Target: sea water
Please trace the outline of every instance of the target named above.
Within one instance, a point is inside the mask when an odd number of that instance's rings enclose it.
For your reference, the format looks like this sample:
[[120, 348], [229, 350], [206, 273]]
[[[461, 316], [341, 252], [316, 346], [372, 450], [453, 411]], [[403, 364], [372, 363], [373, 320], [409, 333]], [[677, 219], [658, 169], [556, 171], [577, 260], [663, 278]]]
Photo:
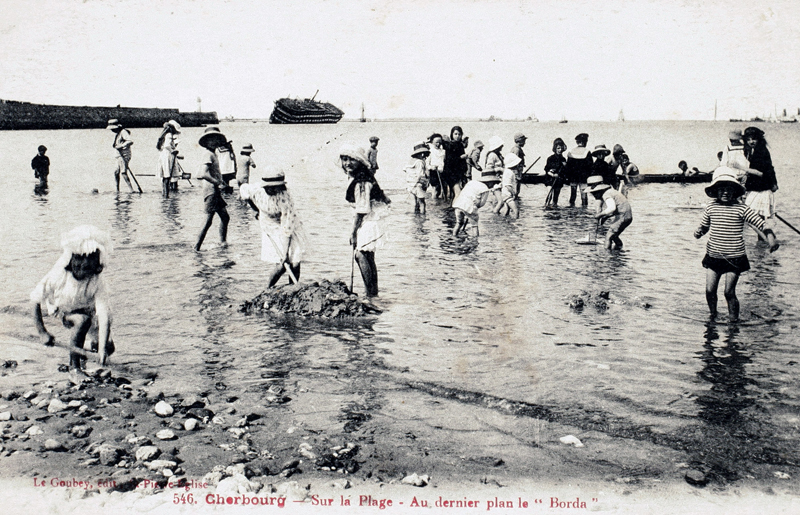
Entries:
[[[157, 177], [140, 176], [143, 194], [114, 191], [112, 133], [102, 130], [0, 132], [0, 184], [4, 216], [0, 226], [0, 336], [36, 346], [28, 301], [29, 293], [58, 258], [60, 233], [90, 222], [110, 232], [116, 248], [104, 273], [111, 292], [117, 350], [112, 362], [134, 376], [157, 372], [161, 387], [187, 393], [225, 392], [257, 401], [271, 385], [281, 386], [293, 400], [285, 406], [288, 416], [323, 429], [377, 415], [414, 383], [547, 408], [550, 419], [619, 436], [644, 439], [702, 455], [709, 452], [759, 463], [796, 463], [800, 409], [798, 333], [800, 291], [799, 236], [780, 223], [776, 229], [782, 248], [772, 255], [746, 230], [747, 251], [753, 268], [739, 280], [742, 322], [709, 324], [701, 263], [706, 241], [692, 238], [703, 211], [677, 208], [704, 202], [704, 185], [655, 184], [638, 186], [628, 193], [635, 219], [623, 235], [623, 251], [574, 244], [596, 230], [590, 210], [575, 208], [543, 209], [546, 187], [522, 185], [520, 219], [514, 220], [480, 212], [480, 237], [451, 237], [454, 215], [445, 202], [428, 199], [428, 215], [415, 215], [402, 170], [415, 143], [435, 132], [447, 134], [454, 122], [394, 122], [283, 126], [246, 122], [222, 123], [221, 128], [237, 149], [249, 142], [256, 148], [254, 178], [268, 165], [281, 166], [310, 242], [300, 280], [350, 279], [352, 214], [343, 197], [348, 180], [335, 163], [339, 146], [346, 141], [366, 145], [370, 135], [380, 136], [377, 179], [393, 199], [386, 246], [377, 253], [382, 314], [366, 322], [323, 323], [284, 317], [244, 316], [237, 307], [265, 288], [269, 267], [259, 261], [260, 235], [252, 211], [233, 196], [227, 198], [231, 220], [227, 248], [218, 247], [217, 218], [199, 254], [191, 249], [205, 217], [200, 181], [181, 181], [180, 192], [164, 200]], [[704, 171], [712, 169], [729, 130], [741, 124], [705, 122], [543, 123], [458, 121], [472, 141], [499, 135], [510, 150], [515, 132], [527, 134], [527, 163], [541, 157], [531, 172], [541, 172], [555, 137], [572, 144], [575, 134], [589, 132], [589, 146], [621, 144], [642, 173], [675, 173], [680, 159]], [[781, 188], [776, 195], [780, 214], [799, 228], [800, 128], [792, 124], [763, 124]], [[156, 173], [158, 129], [134, 129], [132, 170], [140, 175]], [[36, 194], [30, 162], [39, 144], [47, 145], [51, 164], [48, 194]], [[196, 177], [202, 149], [195, 143], [203, 128], [186, 128], [180, 136], [183, 168]], [[570, 309], [569, 298], [582, 292], [609, 291], [608, 309]], [[355, 291], [363, 295], [363, 286], [356, 266]], [[726, 313], [724, 297], [720, 294], [720, 313]]]

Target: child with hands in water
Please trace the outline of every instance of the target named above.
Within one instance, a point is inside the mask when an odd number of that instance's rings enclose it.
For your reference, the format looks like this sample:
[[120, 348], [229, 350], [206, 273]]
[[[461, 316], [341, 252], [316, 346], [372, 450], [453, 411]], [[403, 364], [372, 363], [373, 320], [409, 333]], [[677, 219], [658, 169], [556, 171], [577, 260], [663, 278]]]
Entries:
[[[105, 284], [101, 276], [107, 255], [111, 250], [110, 240], [106, 233], [93, 226], [82, 225], [65, 234], [62, 238], [63, 253], [51, 270], [38, 284], [31, 294], [34, 322], [42, 343], [47, 346], [54, 346], [55, 337], [45, 329], [43, 318], [43, 306], [50, 316], [60, 317], [64, 326], [70, 329], [70, 347], [82, 350], [88, 335], [91, 343], [91, 351], [98, 351], [98, 361], [103, 366], [114, 350], [114, 345], [110, 337], [111, 317]], [[70, 373], [73, 380], [82, 375], [83, 353], [70, 352]]]

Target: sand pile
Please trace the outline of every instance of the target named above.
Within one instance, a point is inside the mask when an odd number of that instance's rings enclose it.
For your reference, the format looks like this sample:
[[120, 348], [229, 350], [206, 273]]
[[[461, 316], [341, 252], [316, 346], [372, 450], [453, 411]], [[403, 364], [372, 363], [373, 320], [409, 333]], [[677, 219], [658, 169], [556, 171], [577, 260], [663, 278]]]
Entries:
[[312, 316], [328, 318], [357, 317], [381, 312], [371, 304], [359, 300], [358, 296], [350, 291], [344, 282], [324, 280], [320, 282], [302, 283], [277, 287], [264, 291], [252, 300], [243, 302], [239, 310], [247, 314], [260, 313], [288, 313], [306, 316]]

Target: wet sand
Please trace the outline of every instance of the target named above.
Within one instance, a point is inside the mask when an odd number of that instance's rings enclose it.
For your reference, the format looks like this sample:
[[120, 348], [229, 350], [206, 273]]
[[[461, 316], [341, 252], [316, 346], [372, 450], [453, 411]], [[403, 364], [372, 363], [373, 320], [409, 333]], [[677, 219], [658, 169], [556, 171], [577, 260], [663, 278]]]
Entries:
[[[405, 373], [374, 361], [372, 370], [320, 369], [263, 393], [223, 389], [191, 393], [191, 386], [154, 373], [139, 378], [114, 365], [78, 387], [57, 369], [68, 361], [64, 348], [40, 348], [32, 330], [23, 328], [17, 339], [4, 341], [2, 360], [9, 367], [0, 369], [1, 412], [11, 412], [11, 420], [2, 422], [0, 464], [3, 488], [15, 508], [63, 512], [120, 509], [193, 512], [213, 509], [214, 494], [237, 497], [236, 489], [261, 499], [282, 498], [291, 511], [317, 513], [325, 499], [336, 499], [328, 511], [349, 513], [361, 503], [402, 513], [415, 511], [411, 503], [426, 501], [434, 512], [490, 511], [500, 513], [520, 513], [519, 503], [528, 501], [528, 512], [581, 509], [617, 513], [724, 513], [791, 512], [800, 502], [796, 494], [800, 469], [787, 463], [780, 467], [753, 459], [754, 449], [741, 449], [747, 464], [736, 462], [738, 456], [714, 454], [714, 440], [705, 439], [713, 459], [698, 461], [704, 450], [680, 447], [681, 435], [640, 433], [591, 414], [521, 403], [407, 379]], [[362, 393], [360, 403], [334, 388], [321, 388], [320, 383], [346, 383], [348, 392]], [[447, 508], [434, 504], [441, 500], [476, 501], [474, 508]], [[158, 416], [153, 408], [162, 400], [174, 409], [172, 416]], [[402, 481], [412, 474], [429, 478], [426, 486], [413, 486]], [[136, 460], [137, 451], [146, 446], [156, 446], [158, 455]], [[194, 505], [174, 504], [176, 493], [193, 494]], [[561, 437], [575, 436], [583, 446], [561, 443]], [[155, 435], [168, 428], [175, 436], [162, 441]], [[197, 429], [185, 430], [189, 418], [198, 419]], [[72, 480], [88, 483], [70, 487]], [[340, 506], [349, 497], [351, 507]]]

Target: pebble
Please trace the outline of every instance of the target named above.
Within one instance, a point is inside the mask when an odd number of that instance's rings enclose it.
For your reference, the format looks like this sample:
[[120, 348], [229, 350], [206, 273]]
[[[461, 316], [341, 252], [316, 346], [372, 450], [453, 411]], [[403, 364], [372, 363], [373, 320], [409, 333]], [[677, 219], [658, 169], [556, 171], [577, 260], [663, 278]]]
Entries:
[[344, 480], [334, 481], [331, 485], [333, 488], [338, 489], [348, 489], [352, 487], [352, 485], [349, 480], [345, 479]]
[[573, 435], [568, 435], [563, 437], [559, 438], [559, 441], [564, 444], [570, 445], [574, 445], [576, 447], [584, 447], [584, 445], [578, 438]]
[[50, 399], [43, 399], [36, 402], [37, 409], [38, 408], [44, 408], [48, 406], [50, 402]]
[[427, 475], [418, 475], [414, 473], [404, 478], [400, 481], [404, 484], [408, 484], [419, 487], [425, 487], [429, 482], [431, 478]]
[[216, 485], [221, 481], [223, 477], [223, 473], [220, 471], [215, 471], [207, 474], [202, 478], [202, 481], [210, 485]]
[[225, 421], [223, 417], [219, 416], [214, 416], [212, 420], [213, 425], [214, 424], [221, 425], [225, 424]]
[[107, 466], [114, 465], [118, 462], [124, 453], [122, 449], [112, 446], [108, 444], [101, 444], [97, 449], [99, 456], [100, 463]]
[[0, 421], [9, 421], [13, 419], [12, 413], [10, 411], [6, 411], [1, 413], [0, 414]]
[[242, 428], [248, 425], [248, 419], [249, 418], [245, 417], [236, 422], [234, 425], [236, 426], [234, 427], [238, 427]]
[[177, 463], [173, 461], [167, 460], [154, 460], [146, 464], [147, 468], [152, 471], [156, 471], [167, 468], [172, 468], [176, 467]]
[[775, 478], [782, 479], [788, 480], [792, 477], [787, 473], [779, 471], [775, 471], [773, 474]]
[[28, 390], [30, 391], [27, 391], [22, 395], [23, 399], [29, 400], [30, 399], [36, 396], [36, 392], [32, 390]]
[[193, 418], [189, 418], [191, 419], [187, 419], [184, 423], [184, 429], [187, 431], [191, 431], [195, 430], [198, 426], [198, 421]]
[[162, 453], [158, 447], [154, 446], [146, 445], [141, 447], [136, 450], [135, 455], [137, 461], [149, 461], [155, 459]]
[[82, 405], [81, 401], [77, 400], [72, 400], [66, 405], [70, 408], [80, 408]]
[[175, 435], [173, 431], [169, 429], [164, 429], [157, 432], [156, 435], [157, 438], [163, 440], [170, 440], [175, 438]]
[[20, 397], [20, 395], [17, 391], [11, 390], [7, 390], [2, 393], [2, 397], [7, 400], [10, 401]]
[[701, 471], [696, 469], [692, 469], [687, 471], [685, 475], [685, 480], [690, 484], [696, 486], [704, 486], [708, 483], [708, 479], [705, 474]]
[[62, 450], [64, 449], [63, 445], [59, 442], [53, 439], [47, 439], [44, 444], [46, 449], [50, 451], [57, 451]]
[[57, 413], [66, 410], [69, 406], [56, 398], [53, 398], [49, 403], [47, 409], [48, 413]]
[[155, 406], [154, 410], [156, 414], [162, 417], [168, 417], [173, 415], [174, 411], [171, 405], [164, 401], [159, 401]]
[[233, 427], [228, 429], [228, 432], [232, 433], [237, 439], [241, 438], [247, 432], [245, 429], [237, 427]]
[[71, 434], [77, 438], [85, 438], [91, 433], [92, 429], [90, 426], [82, 425], [80, 426], [76, 426], [71, 429]]
[[164, 468], [161, 472], [161, 474], [165, 477], [171, 477], [175, 475], [175, 473], [169, 468]]
[[228, 478], [219, 481], [216, 488], [216, 494], [220, 495], [231, 494], [235, 495], [240, 494], [254, 493], [259, 490], [260, 485], [254, 482], [249, 481], [243, 474], [236, 474]]
[[44, 433], [40, 426], [34, 425], [29, 428], [29, 429], [25, 431], [25, 435], [26, 434], [30, 436], [35, 436], [40, 435]]
[[295, 460], [290, 460], [286, 462], [281, 466], [281, 470], [284, 470], [296, 468], [300, 464], [299, 460], [293, 459]]

